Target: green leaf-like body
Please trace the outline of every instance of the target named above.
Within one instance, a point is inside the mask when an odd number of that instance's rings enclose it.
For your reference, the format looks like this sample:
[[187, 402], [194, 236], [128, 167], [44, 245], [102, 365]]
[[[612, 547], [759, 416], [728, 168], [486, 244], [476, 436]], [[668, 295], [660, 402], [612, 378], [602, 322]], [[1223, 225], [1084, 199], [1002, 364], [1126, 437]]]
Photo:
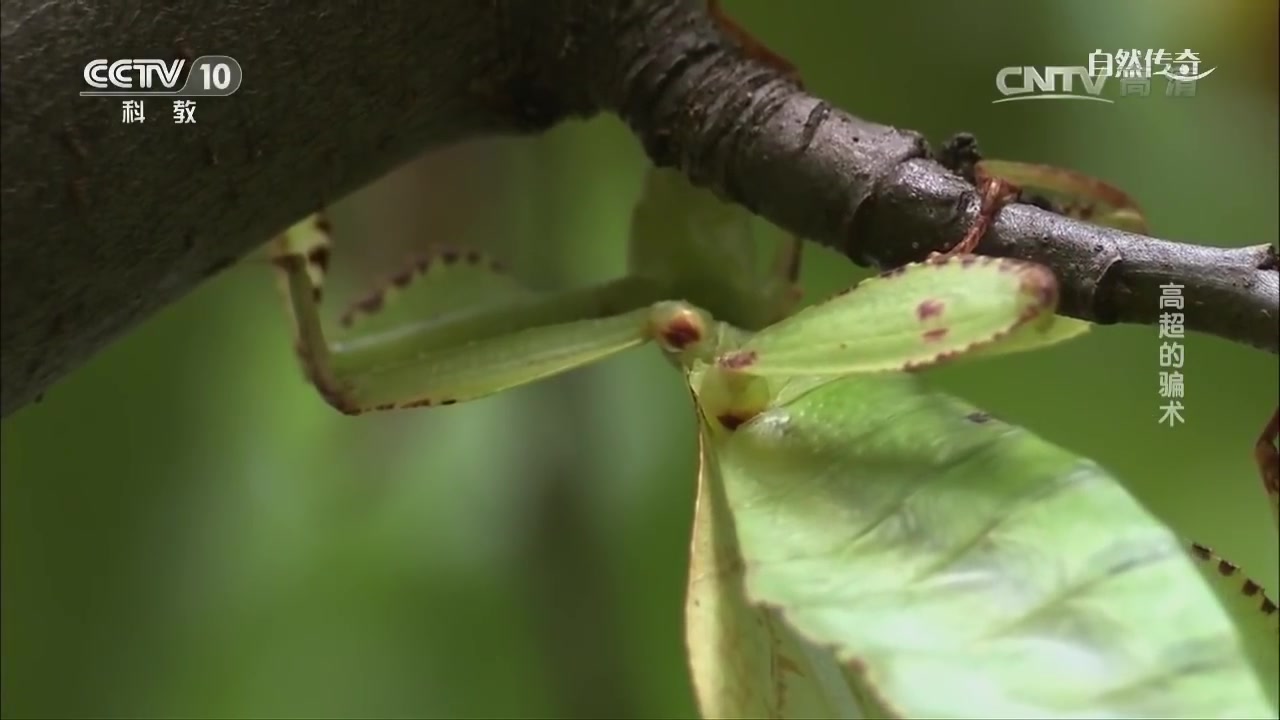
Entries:
[[854, 717], [861, 715], [859, 700], [843, 677], [843, 670], [834, 654], [803, 639], [773, 610], [752, 604], [745, 595], [743, 562], [713, 454], [707, 452], [705, 439], [700, 443], [701, 463], [690, 559], [690, 574], [686, 610], [689, 659], [703, 717], [717, 718], [803, 717], [807, 718]]
[[[731, 432], [707, 415], [703, 425], [711, 461], [703, 483], [723, 483], [725, 517], [741, 555], [744, 606], [772, 608], [808, 645], [832, 649], [848, 682], [844, 692], [882, 706], [878, 713], [928, 718], [1276, 717], [1276, 707], [1230, 613], [1205, 580], [1178, 539], [1099, 466], [946, 397], [926, 391], [913, 375], [886, 374], [812, 381], [808, 391], [768, 408]], [[776, 681], [743, 658], [711, 646], [693, 666], [704, 711], [713, 716], [738, 714], [729, 704], [714, 712], [712, 677], [738, 672], [737, 688]], [[739, 610], [727, 617], [744, 639], [752, 637], [748, 614]], [[800, 718], [783, 702], [760, 714]], [[853, 716], [830, 698], [828, 715]], [[690, 374], [698, 389], [705, 367]], [[733, 574], [721, 574], [728, 594]], [[796, 677], [791, 682], [813, 683], [814, 676]]]

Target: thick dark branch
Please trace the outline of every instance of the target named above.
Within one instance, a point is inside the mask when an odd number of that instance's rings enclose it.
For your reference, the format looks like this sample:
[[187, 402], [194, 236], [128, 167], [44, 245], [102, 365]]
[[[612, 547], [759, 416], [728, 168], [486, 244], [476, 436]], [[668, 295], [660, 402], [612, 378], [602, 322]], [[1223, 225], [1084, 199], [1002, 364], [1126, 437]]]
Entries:
[[[474, 136], [537, 131], [561, 118], [565, 105], [541, 90], [544, 51], [542, 18], [571, 14], [571, 3], [554, 0], [274, 0], [190, 0], [142, 3], [6, 0], [0, 7], [0, 86], [2, 233], [0, 413], [7, 415], [117, 336], [325, 202], [336, 200], [430, 148]], [[84, 63], [97, 58], [176, 58], [184, 55], [227, 54], [241, 62], [245, 81], [233, 97], [198, 100], [195, 126], [173, 125], [167, 101], [146, 99], [144, 125], [123, 125], [119, 101], [78, 97]]]
[[[900, 265], [952, 247], [962, 238], [976, 216], [980, 201], [973, 186], [934, 161], [921, 135], [860, 120], [803, 91], [774, 70], [741, 58], [699, 9], [703, 0], [677, 0], [659, 5], [641, 0], [632, 4], [628, 36], [614, 46], [633, 51], [617, 65], [611, 83], [597, 88], [606, 104], [617, 109], [639, 136], [656, 164], [677, 166], [695, 180], [787, 229], [834, 248], [861, 265], [882, 268]], [[1270, 245], [1228, 250], [1159, 240], [1073, 220], [1027, 205], [1013, 205], [1003, 210], [977, 251], [1039, 262], [1053, 269], [1062, 284], [1061, 313], [1103, 324], [1157, 322], [1161, 283], [1182, 283], [1187, 327], [1277, 353], [1280, 306], [1276, 250]]]

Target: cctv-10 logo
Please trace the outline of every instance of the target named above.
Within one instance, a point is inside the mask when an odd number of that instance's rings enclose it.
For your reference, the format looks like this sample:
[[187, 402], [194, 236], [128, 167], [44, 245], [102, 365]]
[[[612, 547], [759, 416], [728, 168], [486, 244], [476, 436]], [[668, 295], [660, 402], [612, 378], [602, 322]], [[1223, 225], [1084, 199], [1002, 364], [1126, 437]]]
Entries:
[[183, 71], [186, 61], [179, 59], [168, 62], [157, 59], [123, 59], [112, 62], [105, 59], [96, 59], [86, 64], [83, 73], [84, 82], [94, 90], [125, 93], [143, 91], [166, 93], [176, 92], [183, 87]]

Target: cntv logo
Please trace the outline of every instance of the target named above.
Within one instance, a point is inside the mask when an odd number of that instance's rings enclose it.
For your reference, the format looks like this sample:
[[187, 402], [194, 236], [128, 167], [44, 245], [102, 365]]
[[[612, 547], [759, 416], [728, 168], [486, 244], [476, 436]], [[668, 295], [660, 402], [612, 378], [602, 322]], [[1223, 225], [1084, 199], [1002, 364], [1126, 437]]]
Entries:
[[[1108, 76], [1103, 74], [1091, 75], [1088, 69], [1082, 66], [1048, 66], [1041, 68], [1030, 66], [1009, 66], [998, 70], [996, 77], [996, 88], [1003, 97], [992, 101], [993, 104], [1025, 100], [1083, 100], [1107, 103], [1115, 103], [1112, 99], [1100, 97]], [[1076, 92], [1077, 87], [1083, 92]]]

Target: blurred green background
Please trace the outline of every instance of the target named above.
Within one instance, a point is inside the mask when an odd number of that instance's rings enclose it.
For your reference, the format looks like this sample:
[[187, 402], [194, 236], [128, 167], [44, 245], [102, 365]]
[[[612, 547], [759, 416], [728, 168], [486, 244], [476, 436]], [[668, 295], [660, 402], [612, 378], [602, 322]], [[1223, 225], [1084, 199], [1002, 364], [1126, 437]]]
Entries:
[[[684, 388], [652, 348], [487, 400], [446, 408], [346, 418], [330, 410], [299, 377], [269, 267], [246, 263], [224, 273], [117, 343], [3, 426], [3, 706], [5, 717], [690, 716], [694, 710], [682, 652], [682, 596], [695, 467], [693, 422]], [[1276, 241], [1277, 233], [1277, 4], [1272, 0], [994, 2], [725, 0], [728, 11], [800, 67], [813, 90], [863, 117], [924, 131], [935, 143], [962, 129], [976, 133], [987, 156], [1075, 167], [1120, 185], [1143, 202], [1158, 236], [1226, 246]], [[1151, 327], [1108, 327], [1058, 349], [934, 372], [935, 383], [1112, 468], [1157, 514], [1249, 568], [1275, 591], [1276, 545], [1250, 456], [1252, 441], [1277, 401], [1276, 357], [1202, 336], [1187, 340], [1187, 424], [1173, 429], [1158, 425], [1158, 337]], [[566, 124], [541, 138], [479, 142], [433, 154], [345, 200], [334, 211], [338, 234], [331, 299], [344, 300], [385, 276], [417, 248], [439, 239], [489, 248], [533, 286], [552, 288], [610, 278], [623, 271], [624, 236], [645, 163], [637, 145], [618, 120]], [[1112, 105], [1060, 102], [993, 104], [995, 71], [1006, 65], [1084, 65], [1091, 50], [1193, 48], [1215, 72], [1189, 97], [1127, 97]], [[866, 274], [829, 252], [813, 248], [804, 271], [811, 296], [830, 292]]]

